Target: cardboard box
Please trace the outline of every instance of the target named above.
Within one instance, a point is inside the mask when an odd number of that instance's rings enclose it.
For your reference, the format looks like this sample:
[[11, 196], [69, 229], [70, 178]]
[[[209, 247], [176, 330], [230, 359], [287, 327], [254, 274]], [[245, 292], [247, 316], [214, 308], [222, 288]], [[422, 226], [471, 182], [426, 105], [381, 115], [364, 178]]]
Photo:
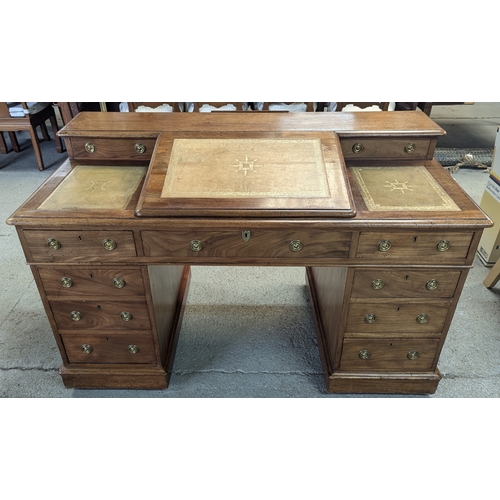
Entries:
[[478, 248], [477, 253], [480, 259], [485, 266], [493, 266], [500, 257], [500, 154], [496, 154], [500, 149], [500, 127], [498, 127], [492, 161], [492, 168], [480, 205], [483, 210], [491, 219], [494, 223], [493, 227], [485, 229], [481, 238]]

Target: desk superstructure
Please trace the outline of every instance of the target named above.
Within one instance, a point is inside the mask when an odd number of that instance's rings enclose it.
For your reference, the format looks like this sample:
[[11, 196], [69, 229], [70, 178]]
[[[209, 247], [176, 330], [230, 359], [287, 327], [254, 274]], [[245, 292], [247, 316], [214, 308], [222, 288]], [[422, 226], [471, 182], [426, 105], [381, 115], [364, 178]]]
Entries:
[[190, 265], [304, 266], [327, 390], [331, 392], [364, 393], [434, 393], [441, 377], [436, 365], [483, 229], [492, 223], [433, 157], [437, 138], [445, 132], [423, 113], [411, 112], [335, 113], [81, 113], [61, 130], [70, 158], [7, 220], [15, 225], [28, 262], [31, 267], [63, 360], [60, 372], [66, 387], [93, 388], [167, 388], [189, 285]]

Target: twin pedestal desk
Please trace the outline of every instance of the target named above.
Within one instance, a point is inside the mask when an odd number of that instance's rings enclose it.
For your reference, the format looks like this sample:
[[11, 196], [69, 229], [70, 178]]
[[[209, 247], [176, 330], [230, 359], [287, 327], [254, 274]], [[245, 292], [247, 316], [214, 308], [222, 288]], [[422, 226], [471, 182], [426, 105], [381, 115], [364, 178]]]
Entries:
[[66, 142], [69, 158], [8, 220], [17, 230], [27, 261], [30, 265], [62, 357], [60, 372], [66, 388], [133, 388], [162, 389], [168, 386], [187, 293], [192, 265], [304, 266], [312, 311], [327, 390], [334, 393], [434, 393], [440, 380], [438, 359], [483, 229], [492, 223], [432, 156], [438, 137], [445, 132], [422, 112], [336, 113], [80, 113], [59, 132]]

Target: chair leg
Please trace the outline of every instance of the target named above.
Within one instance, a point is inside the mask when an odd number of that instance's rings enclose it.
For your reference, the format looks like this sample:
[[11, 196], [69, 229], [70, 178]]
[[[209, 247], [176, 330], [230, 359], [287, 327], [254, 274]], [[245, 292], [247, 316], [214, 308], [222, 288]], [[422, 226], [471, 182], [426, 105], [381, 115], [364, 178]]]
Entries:
[[40, 124], [40, 128], [42, 135], [43, 139], [46, 141], [50, 141], [51, 139], [48, 133], [47, 127], [45, 122], [44, 122]]
[[57, 134], [58, 130], [57, 121], [55, 115], [49, 118], [51, 123], [52, 130], [54, 137], [56, 145], [56, 149], [58, 153], [60, 153], [64, 152], [64, 150], [61, 139]]
[[45, 167], [44, 166], [43, 159], [41, 153], [39, 142], [39, 139], [36, 130], [32, 127], [29, 131], [33, 147], [37, 161], [39, 171], [43, 171]]
[[4, 138], [3, 133], [4, 132], [0, 132], [0, 153], [5, 154], [7, 153], [7, 145]]
[[11, 142], [12, 148], [15, 152], [19, 153], [21, 150], [20, 146], [18, 142], [17, 137], [15, 132], [8, 132], [9, 137]]

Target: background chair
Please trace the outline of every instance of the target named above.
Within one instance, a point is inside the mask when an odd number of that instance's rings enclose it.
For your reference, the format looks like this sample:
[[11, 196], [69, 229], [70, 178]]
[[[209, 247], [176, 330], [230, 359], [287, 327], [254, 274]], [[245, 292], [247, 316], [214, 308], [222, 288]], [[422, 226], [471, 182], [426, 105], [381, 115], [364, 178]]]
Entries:
[[192, 103], [184, 103], [184, 110], [187, 111], [201, 112], [224, 111], [246, 111], [249, 107], [248, 103], [240, 102], [196, 102]]
[[[391, 107], [391, 103], [387, 102], [337, 102], [336, 105], [335, 111], [342, 111], [346, 108], [352, 108], [352, 106], [361, 110], [368, 110], [367, 108], [372, 108], [369, 110], [383, 111], [388, 111]], [[349, 109], [345, 109], [346, 111]]]
[[267, 102], [262, 103], [254, 103], [254, 108], [252, 109], [267, 111], [278, 111], [301, 112], [306, 112], [304, 111], [312, 112], [317, 110], [317, 103], [309, 102], [272, 102], [274, 103]]
[[56, 145], [57, 152], [61, 154], [64, 150], [61, 140], [57, 134], [58, 128], [56, 117], [52, 103], [29, 103], [24, 102], [18, 103], [12, 103], [0, 102], [0, 133], [2, 137], [0, 141], [0, 152], [7, 153], [8, 151], [2, 132], [8, 132], [11, 141], [12, 149], [16, 152], [20, 152], [20, 147], [15, 132], [25, 130], [29, 132], [39, 170], [41, 171], [45, 169], [39, 143], [40, 141], [37, 131], [38, 126], [41, 130], [43, 140], [50, 140], [45, 121], [50, 120]]
[[173, 102], [128, 102], [128, 111], [131, 112], [143, 111], [154, 112], [172, 112], [183, 111], [183, 103]]

